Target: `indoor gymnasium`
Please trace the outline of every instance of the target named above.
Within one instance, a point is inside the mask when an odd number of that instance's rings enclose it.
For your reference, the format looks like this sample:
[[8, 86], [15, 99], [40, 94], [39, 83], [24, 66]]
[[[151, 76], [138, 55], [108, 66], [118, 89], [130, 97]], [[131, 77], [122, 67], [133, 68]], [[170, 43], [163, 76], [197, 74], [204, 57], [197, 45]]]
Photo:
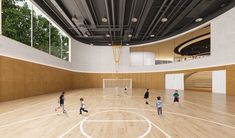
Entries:
[[0, 138], [235, 138], [235, 133], [235, 0], [0, 0], [0, 134]]

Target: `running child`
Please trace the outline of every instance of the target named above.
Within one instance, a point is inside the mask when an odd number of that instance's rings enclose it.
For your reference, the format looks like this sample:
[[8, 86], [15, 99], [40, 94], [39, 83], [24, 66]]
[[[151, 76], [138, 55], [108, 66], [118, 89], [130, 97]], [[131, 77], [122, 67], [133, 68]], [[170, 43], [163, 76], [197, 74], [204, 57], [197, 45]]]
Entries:
[[157, 98], [156, 104], [158, 115], [162, 115], [162, 104], [161, 97], [159, 95]]
[[65, 97], [64, 99], [65, 92], [62, 92], [62, 93], [59, 98], [58, 101], [58, 103], [61, 105], [59, 107], [55, 108], [55, 112], [59, 109], [63, 108], [62, 109], [63, 113], [66, 113], [66, 109], [65, 111], [64, 106]]
[[148, 104], [149, 104], [148, 101], [149, 95], [149, 91], [147, 90], [149, 90], [148, 88], [144, 95], [145, 103]]
[[178, 90], [175, 90], [175, 91], [173, 95], [174, 99], [173, 103], [175, 103], [175, 102], [179, 103], [179, 95]]
[[80, 113], [81, 115], [83, 110], [85, 112], [88, 113], [88, 110], [84, 109], [87, 107], [85, 107], [85, 103], [83, 98], [80, 98], [81, 105], [80, 109]]

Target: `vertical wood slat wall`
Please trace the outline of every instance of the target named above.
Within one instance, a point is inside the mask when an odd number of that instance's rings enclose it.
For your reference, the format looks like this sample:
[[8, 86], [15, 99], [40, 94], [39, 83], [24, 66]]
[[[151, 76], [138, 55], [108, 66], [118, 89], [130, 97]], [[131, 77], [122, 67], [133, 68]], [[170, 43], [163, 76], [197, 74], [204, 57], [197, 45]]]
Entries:
[[140, 73], [84, 73], [73, 72], [69, 71], [29, 62], [11, 58], [2, 56], [0, 56], [0, 101], [4, 101], [16, 99], [50, 93], [66, 90], [84, 88], [102, 88], [103, 79], [112, 78], [131, 78], [133, 81], [133, 88], [142, 88], [159, 89], [163, 90], [165, 87], [165, 74], [172, 73], [186, 73], [202, 71], [226, 70], [226, 77], [227, 85], [226, 83], [227, 91], [227, 95], [235, 95], [235, 65], [231, 65], [216, 67], [209, 68], [188, 70], [180, 71], [162, 72]]
[[11, 58], [7, 57], [0, 56], [0, 101], [4, 101], [16, 99], [48, 93], [55, 92], [63, 90], [67, 90], [72, 88], [72, 72], [67, 71], [60, 69], [55, 68], [42, 65], [28, 62]]
[[132, 79], [132, 87], [135, 88], [145, 88], [160, 89], [164, 89], [164, 82], [165, 76], [164, 78], [164, 73], [120, 73], [116, 74], [110, 73], [103, 74], [105, 73], [75, 73], [73, 76], [73, 87], [74, 89], [81, 88], [102, 88], [103, 86], [103, 79]]

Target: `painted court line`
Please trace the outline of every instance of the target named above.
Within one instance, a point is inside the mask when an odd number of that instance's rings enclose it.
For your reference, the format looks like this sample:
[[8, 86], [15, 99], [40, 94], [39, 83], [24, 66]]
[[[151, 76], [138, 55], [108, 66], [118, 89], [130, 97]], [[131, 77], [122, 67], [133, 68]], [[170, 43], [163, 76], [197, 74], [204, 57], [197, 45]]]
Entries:
[[[163, 113], [165, 113], [175, 115], [186, 117], [199, 120], [206, 122], [207, 122], [215, 124], [226, 127], [233, 129], [235, 129], [235, 126], [233, 126], [222, 123], [201, 118], [188, 115], [180, 113], [169, 112], [167, 111], [163, 111]], [[55, 115], [57, 115], [57, 113], [52, 113], [54, 114], [49, 114], [45, 115], [32, 118], [18, 121], [4, 125], [2, 125], [1, 124], [0, 129], [6, 127], [7, 127], [18, 124], [31, 121], [39, 119], [44, 118]], [[115, 109], [132, 110], [143, 110], [156, 112], [156, 110], [152, 109], [148, 109], [132, 108], [125, 108], [115, 107], [112, 107], [108, 108], [91, 108], [88, 110], [111, 110]], [[71, 111], [66, 111], [69, 112], [74, 112], [79, 110], [69, 110]]]
[[88, 138], [93, 138], [87, 134], [84, 130], [83, 128], [83, 124], [89, 119], [87, 118], [94, 116], [98, 114], [109, 112], [125, 112], [134, 114], [143, 118], [148, 122], [148, 128], [146, 132], [137, 138], [143, 138], [150, 132], [152, 127], [151, 122], [149, 119], [142, 115], [138, 113], [132, 111], [128, 111], [119, 109], [114, 109], [116, 110], [109, 110], [97, 112], [91, 115], [90, 115], [84, 119], [82, 121], [80, 125], [80, 130], [83, 135]]
[[86, 120], [86, 122], [95, 122], [104, 123], [108, 123], [111, 122], [109, 123], [116, 122], [148, 122], [145, 120]]
[[209, 120], [201, 118], [188, 115], [179, 113], [175, 113], [166, 111], [163, 112], [165, 113], [175, 115], [186, 117], [194, 119], [199, 120], [206, 122], [212, 123], [218, 125], [226, 127], [233, 129], [235, 129], [235, 127], [233, 126], [228, 125], [221, 123]]
[[[24, 107], [15, 109], [13, 110], [1, 113], [0, 112], [0, 116], [1, 116], [15, 112], [23, 110], [29, 108], [42, 104], [55, 100], [59, 99], [57, 98], [53, 98], [48, 100], [47, 101], [41, 102], [34, 104]], [[70, 93], [72, 94], [67, 96], [70, 96], [74, 93]]]
[[[230, 116], [235, 117], [235, 114], [229, 113], [224, 112], [217, 109], [214, 109], [207, 106], [192, 102], [191, 102], [187, 100], [183, 99], [182, 102], [183, 100], [186, 104], [187, 103], [198, 106], [199, 107], [211, 110], [212, 111], [220, 113], [226, 115]], [[172, 98], [171, 96], [165, 95], [164, 94], [165, 97]], [[157, 93], [159, 92], [154, 92]]]
[[[176, 113], [167, 111], [163, 111], [163, 113], [179, 116], [185, 117], [202, 121], [215, 124], [218, 125], [233, 129], [235, 129], [235, 126], [233, 126], [210, 120], [197, 117], [184, 114], [180, 113]], [[117, 111], [134, 110], [143, 110], [155, 112], [157, 111], [153, 109], [149, 109], [131, 108], [126, 108], [114, 107], [110, 107], [108, 108], [91, 108], [88, 110], [109, 110], [107, 111], [103, 111], [95, 113], [97, 114], [102, 112]], [[26, 122], [31, 121], [38, 119], [45, 118], [51, 116], [57, 115], [57, 113], [52, 113], [54, 114], [49, 114], [32, 118], [24, 120], [18, 121], [8, 124], [0, 126], [0, 128], [8, 127], [14, 125]], [[83, 120], [79, 122], [60, 136], [60, 138], [64, 137], [66, 135], [70, 132], [75, 128], [81, 124]], [[168, 134], [164, 131], [158, 126], [152, 122], [150, 121], [149, 121], [151, 124], [152, 125], [161, 131], [166, 137], [171, 138], [169, 134]], [[130, 111], [126, 111], [129, 112], [134, 113], [134, 114], [142, 116], [143, 118], [149, 120], [146, 117], [138, 113]], [[92, 122], [92, 120], [86, 120], [88, 119], [87, 116], [84, 120], [88, 122]], [[74, 112], [79, 110], [71, 110], [66, 112], [70, 113], [68, 112]], [[145, 121], [146, 123], [146, 120], [133, 120], [136, 121], [140, 121], [138, 122]], [[108, 122], [115, 122], [113, 121], [107, 120], [105, 121]], [[119, 120], [117, 121], [122, 121], [124, 122], [126, 120]], [[101, 121], [99, 122], [104, 121], [106, 120], [100, 120]], [[149, 132], [152, 129], [148, 129]], [[143, 137], [147, 135], [147, 133], [143, 136]], [[97, 121], [99, 121], [98, 120], [94, 120]], [[129, 119], [128, 121], [130, 121]], [[140, 137], [142, 138], [142, 136]]]
[[0, 116], [1, 116], [11, 113], [23, 110], [29, 108], [36, 106], [41, 104], [46, 103], [50, 101], [55, 100], [55, 98], [42, 102], [38, 102], [40, 103], [33, 104], [29, 106], [16, 109], [6, 112], [0, 114]]
[[[53, 114], [49, 114], [41, 116], [36, 117], [23, 120], [18, 121], [4, 125], [2, 125], [1, 124], [0, 129], [6, 127], [12, 126], [18, 124], [31, 121], [44, 118], [57, 115], [59, 113], [51, 113]], [[70, 110], [72, 111], [67, 111], [69, 112], [73, 112], [78, 110]], [[60, 114], [62, 114], [61, 112]]]
[[210, 108], [206, 106], [196, 103], [185, 100], [184, 101], [184, 102], [194, 105], [207, 109], [209, 109], [216, 112], [226, 115], [230, 116], [235, 117], [235, 115], [233, 114], [224, 112], [217, 109]]
[[64, 133], [60, 136], [57, 138], [63, 138], [65, 136], [78, 126], [79, 126], [82, 121], [79, 121], [78, 123], [73, 126], [73, 127], [69, 129]]
[[[213, 121], [206, 119], [201, 118], [188, 115], [180, 113], [176, 113], [167, 111], [163, 111], [163, 113], [176, 115], [190, 118], [200, 120], [202, 121], [211, 123], [219, 125], [233, 129], [235, 129], [235, 126], [233, 126], [222, 123], [214, 121]], [[132, 108], [125, 108], [115, 107], [111, 108], [111, 107], [109, 108], [94, 108], [96, 109], [107, 110], [114, 109], [118, 109], [133, 110], [143, 110], [155, 112], [157, 111], [154, 109], [148, 109]]]
[[172, 138], [169, 134], [164, 131], [158, 126], [152, 122], [151, 123], [152, 125], [160, 131], [168, 138]]

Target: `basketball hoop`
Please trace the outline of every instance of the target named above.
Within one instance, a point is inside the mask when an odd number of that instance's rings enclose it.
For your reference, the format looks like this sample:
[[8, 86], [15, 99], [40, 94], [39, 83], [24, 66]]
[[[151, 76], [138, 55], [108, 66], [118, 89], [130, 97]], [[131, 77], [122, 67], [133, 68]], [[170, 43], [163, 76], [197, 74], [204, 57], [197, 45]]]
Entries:
[[115, 46], [112, 46], [113, 53], [115, 65], [115, 69], [116, 73], [118, 72], [118, 68], [120, 63], [120, 59], [122, 46], [118, 45], [113, 45]]

